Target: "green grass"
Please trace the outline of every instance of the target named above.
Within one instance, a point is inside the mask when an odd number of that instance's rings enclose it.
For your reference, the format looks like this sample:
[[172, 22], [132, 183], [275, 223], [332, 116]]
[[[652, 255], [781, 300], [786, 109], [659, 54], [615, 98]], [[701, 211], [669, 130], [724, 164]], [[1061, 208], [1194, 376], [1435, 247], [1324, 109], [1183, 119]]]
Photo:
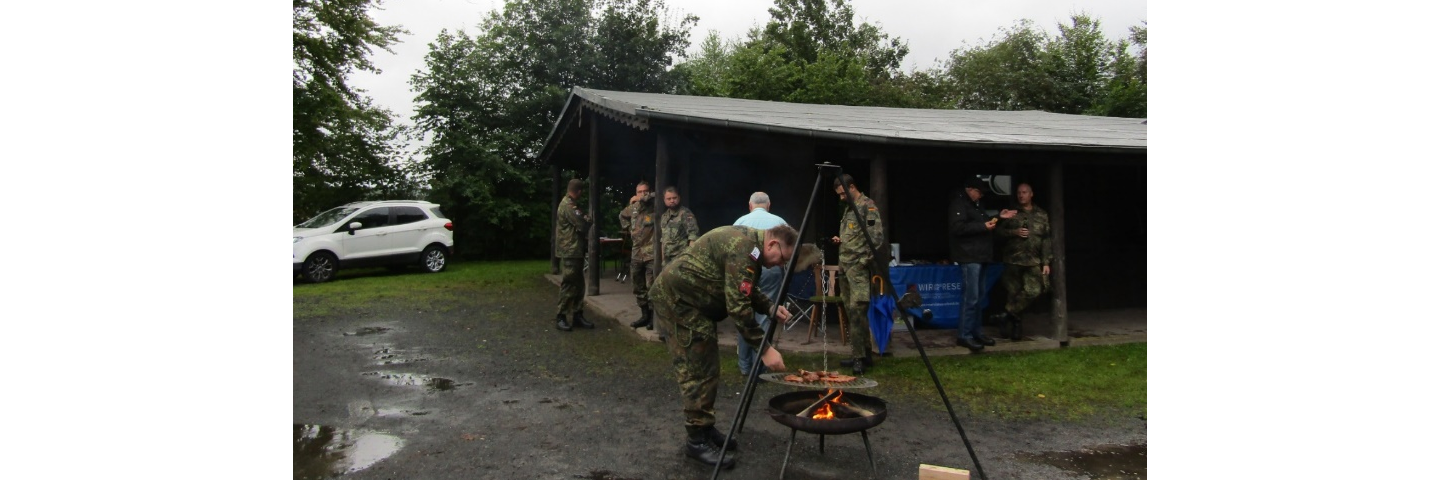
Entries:
[[[1108, 346], [1073, 347], [1057, 350], [1032, 351], [944, 357], [931, 357], [931, 361], [950, 401], [957, 411], [1010, 419], [1071, 419], [1147, 416], [1146, 343]], [[929, 399], [930, 406], [943, 410], [944, 406], [928, 371], [920, 358], [892, 358], [879, 359], [880, 364], [867, 375], [876, 380], [887, 396], [904, 396], [920, 400]]]
[[444, 311], [477, 294], [504, 295], [517, 289], [533, 287], [535, 279], [549, 271], [550, 262], [546, 260], [450, 263], [445, 271], [435, 274], [422, 273], [418, 268], [395, 273], [383, 268], [355, 269], [341, 270], [333, 281], [319, 284], [296, 283], [292, 289], [294, 319], [298, 321], [319, 317], [364, 313], [377, 303], [407, 303], [421, 305], [440, 311]]
[[[1147, 417], [1146, 343], [1072, 348], [930, 358], [948, 397], [959, 414], [1016, 419], [1057, 419], [1072, 420]], [[549, 260], [452, 263], [444, 273], [426, 274], [414, 269], [400, 274], [383, 269], [342, 270], [337, 280], [322, 284], [297, 283], [293, 289], [294, 320], [298, 322], [333, 316], [369, 314], [379, 306], [390, 308], [415, 308], [438, 312], [522, 296], [534, 297], [539, 277], [549, 271]], [[660, 344], [638, 342], [627, 332], [614, 331], [593, 336], [589, 340], [568, 345], [589, 374], [600, 374], [618, 367], [636, 374], [668, 375], [670, 365], [668, 354]], [[873, 392], [886, 398], [901, 398], [921, 402], [943, 412], [944, 406], [921, 358], [889, 358], [868, 374], [880, 384]], [[794, 368], [820, 368], [820, 354], [786, 353], [787, 366]], [[736, 379], [734, 348], [721, 348], [722, 373]], [[830, 369], [844, 372], [836, 355], [830, 355]], [[502, 322], [507, 312], [486, 312]]]

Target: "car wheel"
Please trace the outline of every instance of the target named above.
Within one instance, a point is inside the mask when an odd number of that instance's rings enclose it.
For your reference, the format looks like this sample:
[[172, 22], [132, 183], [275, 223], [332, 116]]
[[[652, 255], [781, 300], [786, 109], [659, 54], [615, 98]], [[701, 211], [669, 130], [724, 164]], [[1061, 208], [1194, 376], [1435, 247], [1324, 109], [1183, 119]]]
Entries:
[[307, 281], [314, 283], [321, 283], [329, 280], [333, 278], [338, 266], [338, 262], [335, 256], [330, 252], [316, 252], [306, 259], [302, 266], [302, 274]]
[[427, 272], [436, 273], [444, 270], [446, 263], [448, 257], [443, 247], [433, 245], [426, 248], [422, 254], [422, 266]]

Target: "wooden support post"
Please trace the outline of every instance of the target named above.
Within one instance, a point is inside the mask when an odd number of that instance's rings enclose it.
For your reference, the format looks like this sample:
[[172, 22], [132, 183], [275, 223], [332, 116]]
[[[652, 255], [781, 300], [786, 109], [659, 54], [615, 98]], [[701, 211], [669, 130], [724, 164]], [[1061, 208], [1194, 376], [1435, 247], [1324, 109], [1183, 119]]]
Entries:
[[1068, 346], [1070, 339], [1068, 335], [1068, 318], [1066, 290], [1065, 231], [1064, 188], [1063, 165], [1057, 161], [1051, 164], [1049, 175], [1050, 191], [1049, 213], [1051, 224], [1051, 236], [1053, 252], [1053, 262], [1051, 266], [1052, 294], [1052, 320], [1055, 327], [1054, 338], [1063, 346]]
[[655, 227], [653, 231], [655, 238], [653, 242], [655, 250], [655, 257], [651, 265], [657, 276], [663, 265], [664, 254], [660, 226], [660, 220], [666, 209], [663, 198], [665, 189], [672, 184], [669, 179], [670, 154], [669, 149], [668, 132], [656, 128], [655, 132], [656, 136], [656, 148], [654, 189], [653, 210], [655, 214]]
[[558, 275], [560, 272], [560, 261], [559, 257], [555, 255], [555, 248], [557, 239], [555, 235], [557, 229], [559, 218], [557, 214], [560, 200], [563, 194], [562, 190], [565, 188], [561, 183], [560, 169], [557, 164], [552, 164], [550, 168], [552, 179], [552, 204], [550, 210], [552, 214], [551, 243], [551, 275]]
[[879, 211], [881, 218], [883, 239], [875, 239], [881, 243], [876, 246], [883, 257], [881, 264], [888, 264], [890, 250], [889, 246], [892, 228], [890, 210], [888, 203], [888, 161], [883, 155], [878, 155], [870, 161], [870, 197]]
[[599, 295], [599, 280], [602, 267], [599, 254], [599, 217], [598, 205], [600, 197], [599, 173], [598, 130], [596, 114], [591, 111], [589, 133], [590, 147], [588, 190], [589, 203], [588, 210], [591, 223], [588, 235], [588, 246], [587, 259], [589, 268], [587, 272], [587, 296], [593, 296]]

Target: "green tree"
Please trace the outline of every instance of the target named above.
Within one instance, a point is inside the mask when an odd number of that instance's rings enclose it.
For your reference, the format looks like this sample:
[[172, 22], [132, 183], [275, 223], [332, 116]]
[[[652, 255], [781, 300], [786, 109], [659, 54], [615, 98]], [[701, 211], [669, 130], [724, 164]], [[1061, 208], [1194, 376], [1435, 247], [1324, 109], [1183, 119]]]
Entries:
[[1058, 24], [1059, 35], [1050, 37], [1035, 28], [1030, 20], [1021, 20], [986, 44], [953, 52], [950, 60], [940, 73], [949, 81], [939, 83], [941, 89], [953, 88], [957, 108], [968, 109], [1024, 110], [1033, 109], [1062, 113], [1141, 117], [1145, 116], [1144, 28], [1132, 28], [1131, 39], [1141, 46], [1142, 58], [1138, 61], [1129, 53], [1130, 45], [1126, 40], [1109, 41], [1104, 38], [1099, 22], [1082, 13], [1071, 17], [1071, 24]]
[[701, 55], [675, 69], [686, 76], [687, 84], [681, 91], [696, 94], [776, 101], [849, 105], [875, 105], [888, 97], [877, 97], [872, 90], [900, 74], [899, 66], [909, 48], [898, 38], [891, 38], [878, 27], [867, 23], [855, 25], [853, 9], [845, 0], [776, 0], [769, 22], [762, 28], [752, 29], [745, 40], [722, 46], [717, 35], [712, 34], [702, 46]]
[[1086, 109], [1086, 114], [1107, 117], [1124, 117], [1141, 118], [1150, 117], [1146, 105], [1149, 100], [1146, 96], [1145, 73], [1139, 62], [1131, 56], [1125, 42], [1120, 42], [1113, 53], [1115, 57], [1115, 75], [1110, 80], [1106, 93], [1091, 107]]
[[1113, 55], [1115, 59], [1113, 68], [1114, 76], [1110, 79], [1104, 100], [1093, 107], [1088, 113], [1105, 116], [1141, 118], [1146, 116], [1146, 88], [1147, 26], [1130, 27], [1130, 39], [1139, 49], [1140, 54], [1138, 58], [1129, 55], [1129, 44], [1123, 41], [1116, 43]]
[[1054, 90], [1054, 83], [1045, 70], [1046, 47], [1050, 40], [1028, 20], [1021, 20], [986, 45], [953, 52], [944, 72], [957, 90], [957, 107], [963, 109], [988, 110], [1021, 110], [1042, 108]]
[[1138, 67], [1137, 72], [1139, 80], [1143, 83], [1147, 80], [1148, 38], [1148, 24], [1142, 21], [1142, 25], [1130, 27], [1131, 36], [1130, 39], [1140, 50], [1140, 54], [1138, 60]]
[[958, 90], [951, 79], [938, 69], [903, 72], [892, 76], [890, 80], [873, 86], [870, 91], [874, 104], [900, 108], [914, 108], [941, 109], [954, 108], [958, 101]]
[[844, 0], [814, 0], [776, 0], [775, 6], [769, 9], [771, 19], [763, 29], [763, 37], [787, 48], [784, 57], [791, 62], [814, 63], [821, 61], [821, 52], [830, 52], [835, 59], [841, 55], [854, 57], [865, 65], [871, 77], [879, 78], [898, 71], [904, 56], [908, 54], [908, 46], [898, 38], [892, 39], [876, 26], [866, 23], [855, 26], [853, 8]]
[[688, 45], [688, 29], [698, 19], [685, 15], [676, 26], [660, 20], [666, 11], [663, 2], [648, 0], [510, 0], [501, 11], [491, 11], [484, 19], [476, 36], [443, 31], [430, 46], [424, 69], [411, 76], [412, 91], [417, 92], [416, 130], [430, 139], [422, 166], [430, 183], [432, 200], [445, 206], [456, 226], [456, 246], [464, 256], [491, 258], [541, 257], [548, 254], [550, 227], [550, 172], [536, 157], [562, 109], [571, 86], [663, 93], [676, 85], [670, 66]]
[[292, 146], [293, 158], [292, 212], [296, 223], [325, 209], [360, 199], [409, 196], [414, 194], [415, 184], [403, 173], [403, 154], [400, 144], [402, 131], [394, 125], [391, 111], [373, 106], [362, 90], [349, 87], [346, 76], [355, 71], [381, 72], [368, 58], [374, 48], [388, 49], [399, 33], [407, 33], [398, 26], [380, 26], [369, 16], [368, 9], [381, 0], [293, 0]]
[[676, 93], [687, 95], [722, 97], [731, 97], [726, 77], [731, 63], [731, 57], [734, 49], [733, 42], [729, 44], [723, 43], [717, 31], [711, 30], [701, 42], [698, 55], [676, 66], [672, 71], [676, 81]]
[[1047, 51], [1045, 66], [1050, 79], [1054, 82], [1055, 94], [1043, 108], [1048, 111], [1060, 113], [1081, 113], [1101, 101], [1109, 78], [1113, 76], [1113, 58], [1114, 46], [1104, 38], [1099, 22], [1083, 14], [1071, 16], [1071, 25], [1059, 24], [1060, 35], [1051, 42]]
[[755, 39], [735, 47], [730, 57], [730, 62], [723, 76], [725, 89], [731, 97], [760, 100], [777, 101], [789, 101], [791, 94], [797, 90], [806, 63], [787, 61], [788, 48], [765, 39]]

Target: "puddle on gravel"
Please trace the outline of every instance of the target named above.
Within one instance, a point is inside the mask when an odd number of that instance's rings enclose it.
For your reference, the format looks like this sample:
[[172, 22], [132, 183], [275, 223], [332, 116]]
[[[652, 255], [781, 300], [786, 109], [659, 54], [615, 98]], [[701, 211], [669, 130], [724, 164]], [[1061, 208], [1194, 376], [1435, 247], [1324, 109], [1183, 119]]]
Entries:
[[375, 431], [338, 429], [334, 427], [318, 425], [294, 424], [294, 476], [295, 480], [308, 479], [328, 479], [362, 470], [392, 455], [403, 446], [404, 441], [398, 437]]
[[397, 365], [424, 362], [429, 360], [425, 358], [408, 358], [401, 354], [394, 351], [390, 348], [382, 348], [374, 353], [372, 358], [377, 361], [377, 365]]
[[1076, 451], [1048, 452], [1033, 454], [1020, 454], [1021, 458], [1051, 465], [1068, 472], [1081, 474], [1095, 480], [1146, 480], [1147, 455], [1147, 445], [1105, 445]]
[[343, 334], [346, 336], [361, 336], [377, 334], [382, 334], [391, 330], [390, 328], [380, 327], [365, 327], [353, 332], [347, 332]]
[[403, 373], [373, 372], [363, 372], [361, 376], [375, 376], [393, 385], [400, 386], [423, 386], [428, 391], [450, 391], [461, 386], [473, 385], [473, 382], [459, 383], [451, 379], [440, 377], [430, 377], [422, 375]]

